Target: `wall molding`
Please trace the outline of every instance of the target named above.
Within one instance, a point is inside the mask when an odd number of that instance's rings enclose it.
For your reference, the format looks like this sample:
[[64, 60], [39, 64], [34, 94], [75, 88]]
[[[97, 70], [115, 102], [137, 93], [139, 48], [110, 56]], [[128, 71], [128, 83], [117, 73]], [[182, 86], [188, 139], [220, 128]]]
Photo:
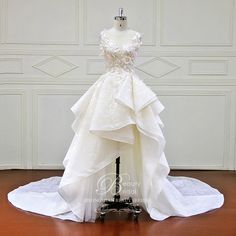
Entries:
[[[23, 74], [23, 58], [0, 58], [0, 74]], [[9, 62], [19, 64], [18, 71], [16, 70], [12, 71], [8, 70], [2, 71], [1, 64], [1, 62]]]
[[231, 143], [231, 139], [235, 139], [235, 130], [233, 135], [231, 131], [230, 123], [231, 125], [231, 119], [233, 119], [232, 114], [233, 107], [231, 102], [232, 98], [232, 90], [228, 89], [188, 89], [167, 89], [169, 90], [164, 89], [156, 90], [158, 89], [153, 89], [153, 90], [157, 95], [160, 99], [163, 96], [222, 96], [225, 98], [224, 127], [224, 148], [223, 152], [222, 165], [193, 165], [195, 166], [187, 165], [175, 165], [171, 166], [171, 168], [176, 169], [220, 169], [224, 170], [231, 169], [235, 168], [231, 166], [230, 163], [234, 162], [235, 158], [232, 154], [232, 150], [236, 150], [236, 142], [232, 148]]
[[5, 19], [4, 14], [5, 14], [4, 10], [5, 8], [5, 4], [4, 6], [5, 1], [4, 0], [0, 0], [0, 46], [4, 41], [4, 33]]
[[[4, 14], [4, 21], [3, 30], [4, 28], [3, 35], [4, 41], [1, 43], [6, 44], [12, 44], [31, 45], [78, 45], [80, 44], [79, 39], [79, 2], [81, 1], [77, 0], [73, 0], [75, 1], [75, 8], [74, 6], [75, 14], [75, 40], [70, 42], [71, 41], [56, 41], [58, 40], [50, 41], [11, 41], [7, 40], [8, 30], [7, 25], [8, 27], [8, 19], [6, 14]], [[0, 0], [4, 2], [3, 6], [4, 6], [5, 13], [7, 12], [8, 8], [8, 4], [7, 0]]]
[[102, 69], [101, 73], [95, 72], [90, 71], [89, 68], [92, 63], [101, 63], [105, 65], [105, 61], [102, 59], [96, 58], [98, 59], [92, 58], [90, 58], [86, 60], [86, 74], [89, 75], [96, 75], [100, 76], [104, 71], [105, 74], [105, 67], [104, 70], [102, 68], [101, 71]]
[[165, 43], [163, 39], [163, 30], [164, 26], [163, 21], [163, 13], [162, 15], [163, 9], [163, 5], [162, 1], [164, 0], [159, 0], [159, 13], [160, 31], [159, 38], [160, 42], [160, 46], [171, 47], [175, 46], [182, 47], [196, 46], [197, 47], [214, 47], [223, 46], [232, 47], [233, 45], [234, 24], [234, 14], [235, 8], [234, 10], [235, 5], [234, 0], [230, 0], [231, 2], [230, 20], [229, 27], [230, 28], [229, 33], [229, 42], [227, 43], [186, 43]]
[[[217, 75], [221, 76], [224, 75], [228, 75], [228, 70], [229, 60], [225, 60], [211, 59], [212, 60], [208, 59], [209, 60], [203, 59], [192, 59], [190, 60], [189, 61], [189, 75], [215, 75], [213, 76]], [[213, 73], [215, 72], [210, 73], [204, 72], [193, 72], [193, 68], [192, 68], [194, 64], [195, 63], [207, 63], [205, 64], [210, 63], [208, 64], [213, 63], [222, 63], [224, 66], [224, 68], [222, 72], [217, 72]]]
[[[92, 83], [96, 82], [99, 76], [98, 74], [94, 76], [84, 76], [84, 78], [79, 81], [77, 77], [69, 78], [63, 78], [61, 75], [60, 79], [40, 77], [38, 76], [36, 77], [26, 76], [22, 79], [20, 81], [18, 77], [14, 77], [0, 78], [0, 86], [9, 85], [25, 85], [29, 86], [38, 85], [58, 86], [65, 85], [92, 85]], [[184, 78], [178, 77], [180, 78], [166, 79], [168, 78], [162, 79], [156, 79], [144, 78], [144, 82], [148, 85], [155, 86], [155, 85], [162, 86], [179, 86], [177, 87], [186, 86], [198, 86], [196, 87], [203, 86], [236, 86], [236, 77], [223, 78], [219, 78], [219, 76], [213, 77], [215, 76], [204, 76], [203, 78], [197, 77], [199, 78]], [[142, 78], [143, 76], [139, 77]]]
[[[45, 104], [49, 101], [52, 108], [54, 104], [50, 96], [54, 96], [59, 99], [64, 98], [73, 99], [76, 95], [80, 96], [84, 93], [98, 80], [102, 73], [102, 64], [91, 64], [107, 62], [101, 54], [95, 34], [88, 30], [101, 28], [101, 23], [94, 21], [95, 25], [87, 25], [94, 22], [88, 16], [99, 17], [96, 13], [92, 15], [89, 7], [94, 5], [92, 1], [81, 0], [69, 1], [58, 5], [58, 7], [68, 6], [73, 15], [68, 15], [65, 20], [74, 24], [76, 20], [76, 29], [69, 28], [69, 37], [63, 34], [56, 39], [55, 35], [60, 35], [61, 29], [52, 29], [52, 34], [36, 38], [32, 32], [20, 34], [20, 29], [14, 27], [14, 15], [15, 9], [11, 8], [15, 2], [9, 1], [9, 12], [6, 11], [8, 0], [0, 0], [0, 65], [5, 60], [12, 60], [13, 65], [4, 64], [4, 73], [0, 74], [0, 91], [17, 95], [21, 101], [21, 107], [14, 112], [22, 116], [22, 132], [18, 138], [21, 142], [21, 155], [15, 166], [9, 165], [11, 161], [6, 159], [5, 164], [0, 165], [0, 169], [8, 168], [63, 169], [62, 165], [56, 163], [56, 157], [47, 164], [41, 163], [47, 160], [37, 151], [44, 151], [44, 147], [49, 147], [43, 141], [39, 128], [43, 127], [43, 134], [47, 132], [48, 123], [40, 120], [47, 108]], [[149, 28], [144, 28], [146, 24], [136, 25], [140, 30], [145, 29], [147, 36], [143, 35], [144, 44], [140, 48], [135, 66], [135, 70], [141, 79], [156, 92], [160, 97], [165, 96], [210, 96], [199, 101], [208, 104], [215, 104], [214, 101], [219, 101], [222, 107], [225, 103], [225, 114], [221, 106], [220, 125], [221, 136], [216, 136], [215, 143], [221, 138], [224, 127], [225, 133], [224, 155], [222, 165], [213, 165], [220, 163], [222, 152], [217, 157], [216, 161], [209, 158], [210, 165], [196, 166], [201, 169], [219, 169], [236, 168], [236, 64], [235, 29], [235, 0], [228, 0], [224, 3], [217, 1], [220, 5], [225, 4], [225, 11], [219, 13], [219, 19], [222, 24], [219, 29], [212, 29], [212, 33], [223, 33], [222, 37], [213, 38], [209, 31], [203, 36], [198, 37], [200, 44], [193, 36], [197, 34], [192, 27], [189, 36], [185, 30], [182, 37], [176, 30], [176, 38], [170, 38], [171, 31], [163, 31], [163, 26], [171, 30], [170, 18], [163, 18], [162, 6], [165, 2], [161, 0], [149, 0], [146, 10], [142, 7], [144, 3], [137, 2], [136, 8], [130, 8], [130, 15], [136, 17], [135, 9], [142, 9], [146, 17], [148, 13]], [[63, 58], [79, 68], [76, 70], [59, 74], [53, 73], [60, 69], [60, 63], [51, 64], [44, 67], [49, 69], [49, 73], [41, 72], [36, 66], [48, 60], [55, 58]], [[165, 63], [170, 63], [177, 66], [172, 74], [164, 64], [164, 68], [156, 68], [163, 63], [152, 64], [147, 69], [153, 73], [146, 73], [144, 70], [137, 68], [158, 58]], [[192, 64], [193, 62], [208, 62], [218, 61], [223, 63], [217, 68], [218, 64], [210, 64], [209, 66]], [[188, 169], [197, 167], [185, 164], [181, 158], [176, 164], [183, 163], [183, 165], [170, 167]], [[230, 32], [228, 28], [229, 18], [225, 16], [232, 1], [232, 6]], [[59, 19], [59, 11], [53, 12], [50, 7], [46, 16], [56, 16], [55, 20]], [[19, 23], [23, 24], [26, 18], [19, 8]], [[7, 100], [7, 104], [18, 105], [18, 97]], [[46, 26], [40, 25], [36, 32], [49, 32]], [[217, 12], [213, 10], [212, 14], [209, 10], [209, 16], [216, 20]], [[36, 16], [36, 22], [44, 22], [39, 12]], [[15, 154], [17, 145], [15, 139], [12, 140]], [[208, 10], [214, 1], [207, 1]], [[186, 105], [191, 111], [191, 102]], [[39, 3], [42, 8], [48, 6], [43, 4]], [[211, 124], [206, 122], [202, 117], [203, 124]], [[215, 153], [214, 150], [209, 149], [209, 153]], [[11, 73], [15, 68], [18, 73]], [[223, 150], [223, 143], [218, 149]], [[17, 120], [13, 119], [14, 123], [18, 125]], [[169, 7], [173, 3], [167, 1]], [[48, 42], [54, 38], [56, 42]], [[61, 72], [65, 68], [62, 63]], [[191, 2], [192, 6], [199, 3]], [[211, 118], [211, 114], [207, 113], [208, 118]], [[186, 22], [187, 26], [191, 27], [190, 23]], [[222, 122], [225, 117], [225, 127]], [[112, 7], [117, 4], [109, 3]], [[25, 41], [18, 43], [18, 39]], [[63, 29], [65, 24], [59, 20], [62, 24]], [[10, 30], [7, 34], [7, 25]], [[72, 9], [75, 1], [76, 7]], [[214, 22], [206, 24], [211, 26]], [[35, 10], [37, 5], [32, 5]], [[16, 38], [12, 35], [16, 32]], [[9, 42], [10, 39], [17, 42]], [[58, 114], [57, 108], [54, 114]], [[191, 101], [196, 101], [194, 97]], [[175, 106], [175, 101], [171, 100]], [[18, 66], [17, 61], [22, 67]], [[190, 44], [194, 42], [198, 44]], [[13, 159], [12, 163], [17, 159]]]
[[[103, 57], [98, 55], [102, 52], [98, 49], [93, 49], [89, 48], [81, 49], [75, 48], [77, 49], [67, 49], [63, 48], [51, 49], [39, 48], [29, 49], [18, 48], [14, 49], [10, 48], [1, 48], [0, 53], [0, 55], [6, 56], [7, 55], [21, 55], [19, 56], [27, 55], [31, 56], [29, 55], [37, 56], [35, 55], [46, 56], [96, 56], [103, 59]], [[206, 51], [186, 50], [182, 50], [172, 51], [152, 49], [147, 50], [147, 48], [141, 46], [138, 56], [143, 57], [199, 57], [236, 57], [236, 51], [234, 50], [227, 51], [225, 50]]]
[[[58, 56], [54, 56], [44, 59], [37, 63], [31, 66], [34, 68], [42, 72], [55, 78], [56, 78], [73, 70], [77, 68], [78, 68], [78, 66], [74, 64], [69, 61], [62, 58]], [[54, 71], [46, 70], [42, 68], [41, 67], [54, 61], [58, 61], [62, 64], [70, 66], [72, 68], [68, 68], [63, 71], [59, 72]]]
[[13, 165], [9, 163], [0, 163], [0, 169], [10, 169], [14, 168], [21, 169], [25, 168], [25, 161], [23, 157], [25, 154], [26, 156], [26, 142], [25, 138], [26, 132], [26, 115], [25, 117], [26, 111], [26, 94], [24, 90], [22, 89], [12, 89], [6, 88], [8, 89], [2, 88], [0, 88], [0, 96], [9, 95], [15, 95], [19, 96], [19, 100], [20, 106], [19, 108], [20, 112], [20, 119], [18, 125], [19, 123], [19, 129], [17, 133], [18, 147], [17, 155], [18, 153], [17, 159], [17, 163], [16, 163]]
[[38, 98], [42, 95], [48, 95], [52, 96], [59, 95], [76, 95], [81, 96], [88, 90], [82, 89], [76, 89], [78, 90], [72, 89], [33, 89], [32, 92], [33, 103], [32, 104], [33, 107], [32, 112], [33, 112], [32, 133], [33, 142], [32, 145], [33, 154], [32, 161], [32, 168], [35, 169], [62, 169], [63, 165], [61, 164], [55, 165], [40, 163], [40, 162], [38, 154]]
[[[170, 73], [171, 73], [180, 68], [181, 67], [169, 61], [159, 57], [155, 57], [157, 58], [154, 58], [150, 60], [140, 64], [137, 66], [136, 67], [136, 68], [144, 73], [145, 73], [153, 77], [160, 78]], [[158, 61], [169, 66], [169, 70], [166, 70], [165, 72], [154, 74], [144, 69], [145, 65], [147, 65], [154, 62], [157, 62]]]

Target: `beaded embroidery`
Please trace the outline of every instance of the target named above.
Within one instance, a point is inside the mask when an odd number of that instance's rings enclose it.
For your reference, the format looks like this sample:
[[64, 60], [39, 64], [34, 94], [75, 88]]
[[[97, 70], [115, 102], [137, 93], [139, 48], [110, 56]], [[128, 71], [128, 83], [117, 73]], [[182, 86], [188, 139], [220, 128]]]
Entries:
[[100, 42], [99, 46], [102, 51], [100, 55], [104, 55], [105, 58], [107, 63], [107, 67], [106, 71], [125, 71], [132, 72], [133, 70], [135, 57], [136, 57], [138, 50], [142, 43], [141, 35], [139, 32], [135, 32], [135, 35], [131, 38], [131, 42], [126, 43], [121, 46], [118, 45], [113, 41], [105, 35], [106, 29], [105, 29], [101, 31], [100, 36]]

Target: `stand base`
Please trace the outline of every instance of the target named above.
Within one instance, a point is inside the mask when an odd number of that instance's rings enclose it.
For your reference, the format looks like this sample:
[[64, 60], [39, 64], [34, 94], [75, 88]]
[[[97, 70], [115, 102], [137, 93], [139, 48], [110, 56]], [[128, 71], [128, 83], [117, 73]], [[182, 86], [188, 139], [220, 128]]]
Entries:
[[99, 214], [100, 212], [100, 218], [103, 222], [106, 214], [107, 213], [111, 211], [128, 211], [128, 212], [133, 214], [135, 220], [137, 220], [140, 213], [141, 213], [141, 209], [138, 205], [134, 205], [131, 197], [127, 198], [129, 199], [120, 200], [120, 196], [119, 192], [120, 188], [120, 178], [119, 173], [120, 175], [119, 167], [120, 161], [120, 157], [116, 158], [116, 194], [114, 195], [114, 199], [113, 201], [105, 200], [105, 201], [98, 211]]
[[111, 211], [126, 211], [133, 214], [134, 220], [138, 220], [138, 217], [142, 210], [141, 209], [139, 205], [134, 205], [132, 201], [132, 199], [130, 196], [128, 199], [120, 200], [120, 196], [121, 195], [117, 194], [115, 196], [114, 194], [114, 199], [113, 201], [105, 200], [105, 201], [98, 212], [99, 214], [100, 212], [100, 217], [101, 221], [104, 221], [105, 217], [106, 214]]

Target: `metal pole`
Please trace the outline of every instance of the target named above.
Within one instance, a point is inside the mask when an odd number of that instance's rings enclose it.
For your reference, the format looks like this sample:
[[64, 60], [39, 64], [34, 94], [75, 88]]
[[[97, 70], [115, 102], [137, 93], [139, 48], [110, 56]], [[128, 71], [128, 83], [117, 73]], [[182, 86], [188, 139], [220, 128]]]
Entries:
[[120, 179], [120, 175], [119, 177], [120, 173], [119, 167], [120, 163], [120, 155], [117, 159], [116, 157], [116, 194], [119, 194], [120, 185], [119, 187]]

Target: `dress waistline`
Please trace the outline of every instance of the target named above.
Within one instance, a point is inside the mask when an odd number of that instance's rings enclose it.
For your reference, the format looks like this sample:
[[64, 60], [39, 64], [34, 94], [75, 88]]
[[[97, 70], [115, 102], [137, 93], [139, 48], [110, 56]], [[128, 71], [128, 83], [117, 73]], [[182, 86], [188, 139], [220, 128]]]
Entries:
[[111, 67], [106, 67], [105, 72], [118, 73], [132, 73], [136, 72], [134, 70], [134, 68], [125, 68], [113, 66]]

